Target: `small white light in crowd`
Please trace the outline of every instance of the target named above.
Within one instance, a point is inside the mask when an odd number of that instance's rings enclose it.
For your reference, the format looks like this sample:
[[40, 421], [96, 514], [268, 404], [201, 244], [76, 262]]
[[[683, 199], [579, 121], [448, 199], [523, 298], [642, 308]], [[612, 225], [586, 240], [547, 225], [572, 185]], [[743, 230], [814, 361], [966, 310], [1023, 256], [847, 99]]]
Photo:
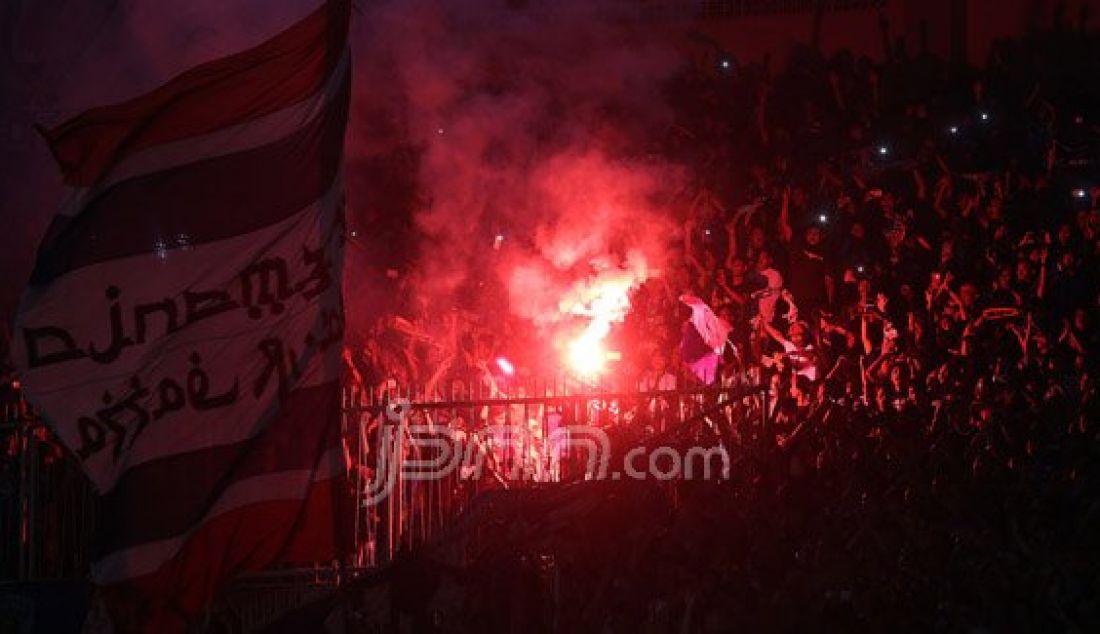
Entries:
[[958, 127], [953, 125], [954, 126], [950, 126], [949, 131], [952, 135], [954, 135], [958, 134], [959, 130], [959, 128]]
[[826, 214], [822, 213], [823, 214], [819, 214], [818, 219], [820, 223], [825, 224], [828, 222], [828, 217]]
[[981, 120], [986, 121], [988, 121], [990, 117], [989, 113], [985, 112], [981, 112], [980, 115]]
[[515, 373], [515, 369], [513, 364], [509, 360], [504, 357], [497, 357], [495, 361], [500, 370], [507, 376], [513, 376]]
[[1081, 199], [1086, 198], [1087, 194], [1086, 190], [1082, 188], [1074, 189], [1073, 195], [1077, 198]]
[[721, 62], [721, 67], [724, 69], [729, 69], [731, 65], [730, 61], [727, 59], [723, 59]]
[[884, 156], [888, 154], [889, 151], [886, 145], [880, 145], [878, 148], [878, 152], [879, 154]]
[[351, 237], [357, 237], [357, 231], [353, 230], [350, 233]]
[[436, 131], [438, 135], [444, 135], [445, 131], [444, 128], [441, 127], [436, 129], [438, 130]]
[[710, 236], [712, 232], [711, 231], [709, 228], [704, 230], [705, 235]]
[[865, 272], [865, 267], [862, 265], [858, 265], [856, 271], [861, 274]]
[[504, 235], [499, 233], [494, 236], [493, 249], [495, 250], [499, 250], [504, 240]]

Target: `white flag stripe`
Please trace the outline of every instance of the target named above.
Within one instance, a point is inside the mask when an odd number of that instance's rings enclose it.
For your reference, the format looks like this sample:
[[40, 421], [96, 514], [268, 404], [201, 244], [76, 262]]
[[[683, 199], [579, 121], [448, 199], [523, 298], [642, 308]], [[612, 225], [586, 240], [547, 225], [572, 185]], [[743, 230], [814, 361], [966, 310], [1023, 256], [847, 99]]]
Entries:
[[[277, 339], [286, 343], [285, 355], [302, 356], [304, 339], [318, 326], [317, 298], [291, 297], [279, 315], [261, 307], [262, 319], [247, 318], [244, 306], [185, 326], [167, 337], [161, 314], [147, 320], [147, 343], [125, 346], [108, 366], [86, 357], [30, 369], [24, 376], [24, 382], [68, 446], [79, 449], [84, 443], [77, 421], [84, 417], [95, 419], [106, 393], [116, 401], [132, 391], [128, 384], [134, 376], [149, 393], [137, 403], [150, 413], [163, 406], [156, 386], [167, 378], [185, 387], [194, 367], [207, 375], [210, 395], [220, 395], [236, 385], [238, 397], [232, 405], [196, 412], [193, 404], [177, 414], [192, 417], [185, 427], [174, 423], [172, 413], [147, 425], [130, 446], [134, 424], [127, 425], [123, 458], [115, 458], [112, 443], [119, 440], [109, 429], [104, 432], [107, 448], [85, 458], [84, 465], [99, 492], [107, 492], [125, 469], [157, 458], [240, 441], [251, 436], [277, 402], [271, 398], [278, 386], [279, 376], [268, 376], [262, 398], [253, 398], [254, 385], [268, 372], [260, 346], [264, 340]], [[86, 352], [107, 348], [111, 329], [108, 314], [112, 303], [105, 298], [104, 287], [113, 280], [124, 280], [119, 296], [124, 334], [136, 341], [136, 305], [170, 299], [183, 320], [184, 292], [226, 291], [231, 298], [241, 298], [245, 290], [239, 274], [260, 259], [285, 261], [288, 281], [303, 280], [312, 270], [301, 263], [303, 248], [322, 249], [338, 264], [340, 235], [333, 234], [331, 219], [343, 203], [338, 180], [324, 200], [280, 223], [249, 234], [168, 253], [162, 261], [155, 255], [136, 256], [85, 267], [58, 279], [44, 298], [32, 303], [22, 320], [25, 325], [63, 327]], [[333, 345], [324, 355], [311, 354], [292, 381], [294, 387], [317, 385], [339, 375], [339, 345]], [[340, 292], [340, 269], [332, 267], [328, 298]], [[157, 275], [134, 276], [134, 269], [154, 269]], [[17, 341], [18, 354], [28, 355], [23, 341]], [[65, 304], [85, 307], [81, 313], [65, 309]], [[202, 363], [194, 364], [191, 352], [197, 353]], [[251, 361], [242, 368], [240, 359]]]
[[[177, 246], [160, 254], [150, 253], [89, 265], [57, 279], [24, 313], [23, 321], [31, 325], [48, 320], [53, 325], [65, 328], [79, 344], [86, 347], [90, 341], [103, 345], [108, 332], [107, 315], [109, 303], [104, 296], [104, 281], [125, 279], [128, 283], [121, 296], [125, 306], [132, 307], [137, 303], [170, 298], [182, 306], [185, 292], [224, 290], [230, 292], [239, 285], [238, 274], [258, 258], [280, 256], [271, 247], [286, 235], [299, 235], [301, 242], [320, 247], [329, 223], [322, 223], [321, 215], [334, 213], [342, 201], [342, 184], [338, 179], [321, 200], [286, 219], [257, 231], [193, 247]], [[170, 337], [162, 337], [159, 322], [149, 335], [156, 339], [143, 346], [132, 346], [123, 350], [116, 362], [108, 366], [100, 366], [86, 358], [34, 369], [36, 392], [46, 395], [69, 388], [74, 369], [84, 372], [90, 383], [105, 383], [127, 378], [137, 366], [159, 364], [166, 353], [178, 348], [223, 339], [230, 339], [258, 329], [255, 323], [218, 319], [188, 325]], [[24, 360], [27, 352], [21, 339], [14, 342], [14, 352]], [[123, 310], [128, 330], [134, 332], [133, 314]], [[82, 307], [81, 312], [67, 311], [65, 307], [76, 304]], [[299, 256], [290, 247], [282, 255]], [[147, 274], [134, 276], [134, 270], [143, 270]]]

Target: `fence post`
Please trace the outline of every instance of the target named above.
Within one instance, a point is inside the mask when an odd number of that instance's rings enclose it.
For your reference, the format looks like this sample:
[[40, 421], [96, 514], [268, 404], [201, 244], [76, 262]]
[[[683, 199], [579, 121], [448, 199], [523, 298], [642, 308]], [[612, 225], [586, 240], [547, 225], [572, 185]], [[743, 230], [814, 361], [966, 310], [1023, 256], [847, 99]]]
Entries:
[[29, 473], [30, 465], [29, 438], [22, 413], [21, 403], [15, 405], [13, 420], [17, 441], [19, 481], [18, 488], [19, 527], [18, 532], [18, 559], [17, 578], [20, 582], [29, 580], [30, 568], [30, 536], [29, 516], [31, 509]]
[[27, 498], [28, 502], [27, 524], [28, 564], [27, 579], [34, 579], [39, 573], [38, 569], [39, 555], [37, 547], [40, 541], [37, 520], [39, 505], [38, 495], [42, 463], [39, 456], [38, 443], [33, 425], [33, 419], [25, 402], [21, 407], [27, 439], [28, 455], [28, 478], [29, 482]]

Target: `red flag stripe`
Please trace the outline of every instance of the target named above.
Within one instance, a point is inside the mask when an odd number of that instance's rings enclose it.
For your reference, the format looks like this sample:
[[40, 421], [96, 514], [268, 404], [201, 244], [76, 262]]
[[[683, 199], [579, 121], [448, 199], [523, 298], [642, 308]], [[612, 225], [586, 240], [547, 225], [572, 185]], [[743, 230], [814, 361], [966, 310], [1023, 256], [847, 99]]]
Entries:
[[224, 581], [241, 572], [260, 570], [277, 561], [305, 563], [331, 558], [341, 540], [331, 519], [344, 493], [343, 478], [333, 478], [315, 483], [304, 499], [264, 502], [237, 509], [206, 522], [191, 535], [176, 555], [153, 573], [121, 583], [103, 585], [101, 589], [111, 612], [116, 632], [164, 632], [183, 631], [208, 604]]
[[350, 87], [350, 75], [345, 74], [340, 86], [340, 95], [308, 125], [275, 143], [129, 179], [111, 187], [89, 202], [76, 217], [56, 216], [42, 244], [31, 282], [41, 286], [68, 272], [92, 264], [156, 251], [159, 244], [172, 244], [182, 235], [192, 246], [244, 234], [278, 222], [312, 204], [328, 190], [337, 177], [341, 161]]
[[69, 121], [43, 133], [60, 165], [67, 184], [87, 187], [98, 181], [119, 161], [128, 155], [153, 146], [207, 133], [280, 110], [304, 99], [319, 90], [343, 54], [348, 25], [348, 0], [327, 0], [324, 5], [305, 18], [276, 36], [249, 50], [204, 64], [185, 72], [149, 93], [119, 104], [91, 109]]
[[153, 460], [131, 468], [122, 475], [112, 490], [101, 497], [103, 540], [96, 549], [103, 554], [182, 535], [210, 512], [212, 505], [219, 504], [211, 494], [237, 486], [255, 477], [281, 473], [291, 473], [312, 469], [323, 453], [341, 449], [338, 403], [340, 386], [336, 380], [318, 386], [296, 389], [288, 394], [275, 417], [267, 423], [257, 421], [257, 433], [251, 438], [240, 442], [212, 447]]
[[335, 99], [343, 95], [341, 88], [350, 67], [350, 56], [346, 52], [320, 91], [295, 104], [278, 111], [205, 134], [168, 142], [134, 152], [125, 156], [94, 186], [73, 188], [59, 210], [61, 216], [75, 216], [91, 201], [112, 186], [129, 179], [224, 155], [246, 151], [270, 144], [290, 135], [312, 121]]
[[[92, 567], [92, 576], [99, 584], [111, 584], [151, 574], [177, 555], [199, 527], [224, 515], [247, 507], [283, 501], [304, 500], [312, 486], [319, 482], [341, 477], [347, 469], [343, 447], [327, 450], [313, 469], [280, 472], [254, 476], [234, 483], [220, 493], [217, 503], [201, 518], [192, 523], [185, 534], [118, 550], [97, 560]], [[242, 540], [247, 541], [247, 536], [241, 535]]]

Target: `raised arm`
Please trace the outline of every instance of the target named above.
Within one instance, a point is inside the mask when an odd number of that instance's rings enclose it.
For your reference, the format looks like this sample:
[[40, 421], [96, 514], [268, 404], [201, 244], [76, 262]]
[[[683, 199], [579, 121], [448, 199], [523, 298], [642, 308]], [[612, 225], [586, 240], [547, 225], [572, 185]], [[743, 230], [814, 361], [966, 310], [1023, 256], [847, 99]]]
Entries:
[[948, 216], [948, 212], [944, 204], [946, 195], [950, 188], [951, 181], [949, 176], [946, 174], [937, 181], [934, 194], [933, 205], [934, 210], [940, 217], [944, 218]]
[[888, 355], [884, 352], [874, 360], [870, 366], [866, 368], [864, 372], [865, 376], [864, 380], [870, 383], [878, 383], [879, 379], [875, 376], [880, 373], [882, 367]]
[[962, 321], [966, 321], [970, 318], [961, 299], [949, 286], [944, 286], [951, 302], [959, 309], [959, 316]]
[[762, 145], [766, 147], [770, 144], [770, 140], [767, 125], [767, 104], [768, 100], [769, 86], [765, 83], [760, 90], [755, 109], [755, 114], [756, 126]]
[[783, 190], [780, 214], [778, 221], [779, 234], [782, 241], [788, 243], [792, 241], [793, 233], [789, 221], [790, 191], [790, 186], [788, 185]]
[[916, 190], [916, 195], [918, 200], [927, 200], [927, 187], [925, 179], [918, 166], [913, 168], [912, 173]]
[[859, 360], [861, 384], [861, 399], [864, 406], [868, 406], [868, 391], [867, 378], [865, 364], [865, 355], [860, 355]]
[[842, 336], [846, 337], [851, 334], [850, 332], [841, 326], [831, 323], [823, 317], [820, 320], [820, 325], [819, 330], [825, 334], [834, 333], [834, 332]]
[[1049, 247], [1045, 244], [1041, 252], [1041, 259], [1039, 276], [1036, 293], [1037, 297], [1041, 300], [1044, 299], [1045, 292], [1047, 284], [1047, 266], [1049, 258]]
[[743, 304], [748, 300], [744, 295], [733, 290], [722, 280], [716, 280], [716, 284], [721, 291], [732, 301], [738, 304]]
[[425, 392], [429, 398], [435, 398], [435, 389], [440, 380], [443, 376], [450, 368], [456, 355], [452, 353], [441, 361], [436, 369], [429, 378], [425, 386]]
[[1020, 347], [1021, 353], [1021, 357], [1017, 367], [1021, 368], [1026, 367], [1028, 360], [1028, 348], [1029, 328], [1025, 330], [1014, 324], [1009, 323], [1006, 327], [1012, 334]]
[[736, 220], [731, 220], [726, 225], [728, 247], [727, 248], [727, 256], [725, 262], [726, 269], [732, 268], [732, 262], [736, 259], [738, 251], [736, 228]]
[[1063, 330], [1058, 340], [1059, 343], [1064, 343], [1079, 354], [1084, 355], [1088, 352], [1080, 341], [1071, 328], [1068, 320], [1064, 320], [1064, 325]]
[[788, 310], [787, 317], [789, 322], [796, 320], [799, 313], [799, 311], [792, 293], [787, 289], [783, 289], [781, 293], [781, 297], [788, 305]]
[[781, 345], [785, 347], [789, 344], [789, 342], [781, 331], [780, 331], [771, 324], [764, 320], [761, 320], [763, 330], [774, 340]]
[[684, 256], [687, 264], [691, 266], [696, 272], [706, 272], [703, 265], [696, 256], [693, 237], [695, 232], [696, 222], [693, 214], [686, 222], [684, 226]]
[[869, 335], [868, 320], [868, 316], [864, 313], [861, 317], [861, 339], [865, 356], [868, 355], [873, 351], [873, 344]]

